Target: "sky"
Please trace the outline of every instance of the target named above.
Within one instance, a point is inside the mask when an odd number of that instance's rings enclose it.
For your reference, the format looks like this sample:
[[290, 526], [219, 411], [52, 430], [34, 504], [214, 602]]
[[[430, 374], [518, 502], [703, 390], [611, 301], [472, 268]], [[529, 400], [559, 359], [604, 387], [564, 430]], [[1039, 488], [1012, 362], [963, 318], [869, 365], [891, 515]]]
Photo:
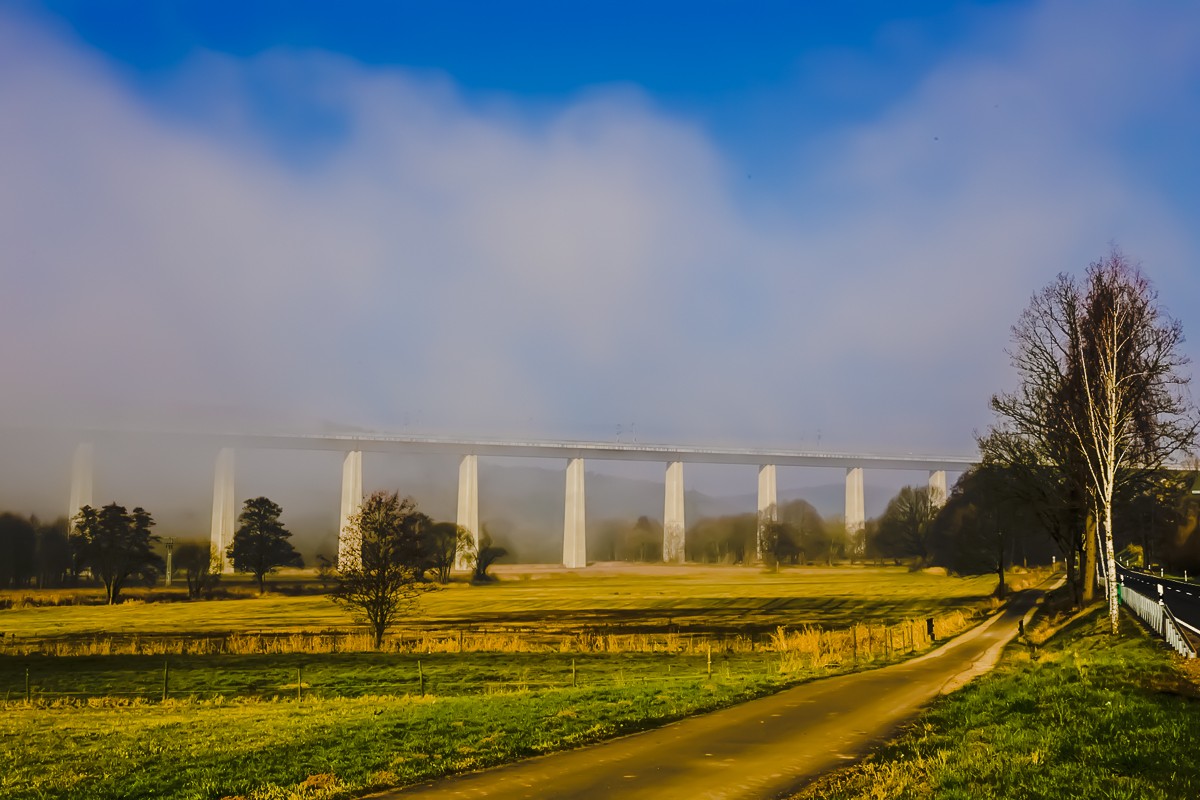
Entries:
[[1016, 385], [1008, 360], [1009, 330], [1033, 293], [1063, 271], [1079, 273], [1115, 245], [1140, 262], [1191, 339], [1185, 353], [1200, 356], [1200, 225], [1200, 5], [1173, 2], [797, 3], [36, 2], [0, 0], [0, 419], [4, 424], [212, 428], [312, 432], [331, 429], [499, 438], [514, 436], [889, 453], [973, 454], [975, 433], [990, 424], [989, 397]]

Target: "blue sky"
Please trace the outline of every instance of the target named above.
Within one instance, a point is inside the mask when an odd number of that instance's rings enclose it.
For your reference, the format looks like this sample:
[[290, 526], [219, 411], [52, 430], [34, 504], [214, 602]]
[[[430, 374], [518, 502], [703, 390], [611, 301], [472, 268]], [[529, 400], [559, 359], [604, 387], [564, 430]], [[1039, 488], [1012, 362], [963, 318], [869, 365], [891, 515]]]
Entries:
[[988, 396], [1012, 386], [1007, 333], [1031, 294], [1060, 271], [1080, 271], [1115, 243], [1143, 264], [1196, 346], [1200, 194], [1200, 9], [1186, 3], [858, 3], [817, 11], [796, 3], [0, 3], [0, 297], [0, 370], [20, 379], [0, 399], [7, 420], [313, 427], [322, 423], [409, 432], [611, 439], [635, 429], [640, 440], [899, 452], [971, 453], [973, 432], [989, 424]]

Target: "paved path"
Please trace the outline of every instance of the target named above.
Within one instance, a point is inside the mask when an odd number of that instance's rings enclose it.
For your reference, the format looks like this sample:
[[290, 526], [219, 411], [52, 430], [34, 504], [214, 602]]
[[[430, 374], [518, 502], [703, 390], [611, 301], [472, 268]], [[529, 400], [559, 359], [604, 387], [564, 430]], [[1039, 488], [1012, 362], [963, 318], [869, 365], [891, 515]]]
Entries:
[[995, 665], [1003, 646], [1016, 635], [1018, 619], [1030, 614], [1041, 592], [1027, 591], [1015, 598], [1008, 608], [974, 629], [926, 655], [893, 666], [811, 682], [777, 694], [585, 748], [537, 757], [505, 766], [423, 784], [375, 796], [379, 798], [487, 798], [491, 800], [570, 798], [577, 800], [700, 798], [774, 798], [786, 795], [806, 781], [856, 759], [939, 693], [948, 692]]

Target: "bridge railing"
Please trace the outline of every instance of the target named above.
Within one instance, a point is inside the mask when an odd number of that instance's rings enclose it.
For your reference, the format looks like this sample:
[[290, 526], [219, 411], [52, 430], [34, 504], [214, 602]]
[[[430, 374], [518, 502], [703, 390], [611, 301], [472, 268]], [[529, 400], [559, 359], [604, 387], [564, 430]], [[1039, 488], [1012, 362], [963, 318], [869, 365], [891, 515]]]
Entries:
[[1168, 607], [1159, 599], [1150, 597], [1119, 583], [1119, 596], [1128, 608], [1167, 642], [1178, 653], [1188, 658], [1196, 658], [1196, 651], [1184, 634], [1181, 627]]

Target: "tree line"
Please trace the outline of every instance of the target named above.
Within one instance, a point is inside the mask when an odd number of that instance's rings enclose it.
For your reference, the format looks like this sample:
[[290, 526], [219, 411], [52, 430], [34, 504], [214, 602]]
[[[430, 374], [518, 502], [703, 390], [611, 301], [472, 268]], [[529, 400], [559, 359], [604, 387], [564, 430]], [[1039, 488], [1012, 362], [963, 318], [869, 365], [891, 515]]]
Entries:
[[[221, 554], [205, 540], [167, 542], [152, 530], [156, 526], [152, 515], [141, 506], [130, 511], [115, 502], [101, 507], [84, 506], [70, 522], [64, 517], [46, 525], [35, 516], [26, 518], [12, 513], [0, 513], [0, 588], [56, 588], [102, 584], [108, 604], [120, 603], [123, 590], [134, 585], [153, 585], [164, 577], [167, 567], [163, 554], [170, 545], [174, 572], [183, 574], [190, 599], [212, 597], [220, 582], [223, 562], [226, 558], [236, 572], [252, 574], [261, 593], [265, 591], [267, 576], [284, 567], [303, 567], [304, 561], [291, 542], [291, 533], [282, 521], [282, 507], [264, 496], [246, 500], [237, 520], [238, 525], [225, 552]], [[403, 522], [395, 554], [418, 579], [446, 583], [459, 557], [471, 564], [475, 580], [487, 580], [489, 567], [507, 553], [504, 548], [492, 542], [485, 525], [478, 548], [469, 533], [453, 523], [437, 521], [417, 509], [415, 501], [408, 497], [401, 502]], [[320, 554], [317, 563], [326, 577], [338, 567]]]
[[[991, 397], [995, 421], [977, 440], [982, 463], [962, 476], [943, 507], [935, 508], [926, 489], [905, 488], [890, 504], [881, 518], [868, 526], [867, 547], [875, 556], [912, 558], [965, 571], [989, 566], [998, 572], [1003, 593], [1005, 568], [1018, 554], [1063, 557], [1075, 604], [1082, 607], [1095, 598], [1097, 573], [1114, 576], [1118, 553], [1132, 566], [1156, 563], [1200, 572], [1199, 481], [1195, 470], [1180, 470], [1195, 444], [1200, 421], [1189, 395], [1181, 323], [1166, 313], [1148, 276], [1115, 247], [1104, 258], [1089, 265], [1081, 280], [1064, 272], [1035, 294], [1011, 331], [1010, 360], [1018, 375], [1017, 388]], [[1112, 632], [1117, 630], [1117, 596], [1109, 580], [1107, 598]]]
[[56, 588], [66, 585], [72, 570], [73, 558], [65, 517], [45, 523], [36, 516], [26, 517], [4, 511], [0, 516], [0, 588]]

